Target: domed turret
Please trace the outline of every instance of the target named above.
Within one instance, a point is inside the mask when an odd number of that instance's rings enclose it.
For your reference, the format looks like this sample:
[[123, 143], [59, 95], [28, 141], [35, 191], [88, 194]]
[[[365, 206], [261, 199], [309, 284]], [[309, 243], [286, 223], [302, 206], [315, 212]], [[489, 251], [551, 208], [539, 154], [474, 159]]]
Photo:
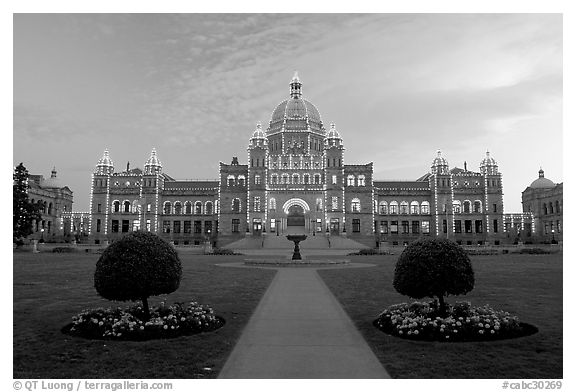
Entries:
[[144, 166], [145, 171], [144, 169], [146, 175], [157, 174], [161, 173], [162, 171], [162, 165], [157, 155], [156, 149], [154, 148], [153, 148], [150, 156], [146, 162]]
[[329, 147], [334, 145], [338, 146], [342, 144], [342, 139], [334, 123], [332, 123], [330, 129], [327, 134], [325, 141], [325, 145]]
[[254, 147], [257, 146], [261, 146], [263, 147], [267, 145], [267, 139], [265, 134], [262, 129], [262, 126], [260, 122], [258, 122], [255, 130], [250, 140], [250, 146]]
[[538, 189], [553, 188], [557, 185], [552, 181], [544, 177], [544, 172], [541, 167], [539, 171], [539, 178], [535, 180], [531, 183], [530, 188]]
[[494, 158], [491, 157], [489, 151], [486, 151], [486, 155], [480, 164], [480, 172], [483, 174], [493, 175], [497, 175], [498, 173], [498, 167], [497, 163]]
[[95, 169], [94, 174], [101, 175], [105, 175], [112, 174], [114, 171], [114, 166], [112, 161], [109, 155], [109, 152], [107, 148], [104, 152], [102, 157], [98, 162]]
[[323, 124], [318, 110], [312, 103], [302, 98], [302, 84], [296, 72], [290, 84], [290, 98], [281, 102], [275, 109], [272, 114], [269, 127], [268, 132], [273, 133], [278, 131], [291, 130], [301, 131], [310, 130], [324, 135]]
[[448, 161], [443, 157], [442, 156], [441, 150], [437, 150], [437, 156], [433, 161], [431, 165], [431, 173], [434, 174], [449, 174], [449, 170]]

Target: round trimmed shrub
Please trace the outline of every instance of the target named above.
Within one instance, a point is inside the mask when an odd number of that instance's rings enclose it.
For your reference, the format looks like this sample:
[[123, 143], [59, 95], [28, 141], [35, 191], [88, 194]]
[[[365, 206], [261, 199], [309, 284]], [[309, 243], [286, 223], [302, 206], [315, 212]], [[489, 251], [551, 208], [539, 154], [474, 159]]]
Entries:
[[145, 318], [150, 319], [150, 314], [147, 297], [171, 293], [178, 289], [182, 274], [182, 266], [177, 253], [172, 246], [153, 233], [147, 232], [134, 232], [113, 243], [106, 248], [97, 262], [94, 277], [94, 284], [98, 294], [107, 299], [117, 301], [134, 301], [141, 300], [144, 308]]
[[454, 242], [446, 239], [428, 239], [416, 241], [407, 246], [400, 256], [395, 267], [393, 287], [401, 294], [417, 299], [428, 297], [438, 297], [440, 314], [445, 315], [447, 310], [444, 298], [449, 295], [459, 295], [469, 293], [474, 288], [474, 274], [470, 260], [464, 249]]

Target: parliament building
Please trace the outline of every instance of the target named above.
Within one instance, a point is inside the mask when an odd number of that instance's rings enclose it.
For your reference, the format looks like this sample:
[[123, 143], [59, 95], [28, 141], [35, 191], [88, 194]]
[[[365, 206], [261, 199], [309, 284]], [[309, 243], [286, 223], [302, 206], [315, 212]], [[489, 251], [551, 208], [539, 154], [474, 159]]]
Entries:
[[[334, 124], [325, 125], [316, 106], [303, 98], [301, 82], [296, 74], [291, 81], [289, 97], [277, 105], [266, 128], [258, 124], [248, 140], [248, 161], [241, 162], [234, 156], [229, 163], [219, 163], [219, 179], [211, 181], [177, 180], [166, 173], [160, 159], [161, 153], [153, 149], [143, 169], [126, 167], [125, 171], [117, 171], [107, 149], [98, 162], [92, 175], [89, 218], [87, 224], [90, 243], [108, 243], [131, 231], [143, 230], [155, 232], [176, 245], [196, 245], [209, 241], [219, 246], [250, 236], [275, 235], [298, 231], [313, 235], [345, 236], [370, 246], [379, 244], [402, 245], [424, 236], [449, 238], [464, 245], [498, 244], [510, 237], [505, 233], [513, 222], [506, 223], [503, 205], [502, 177], [495, 159], [487, 152], [479, 158], [478, 170], [451, 167], [440, 151], [431, 152], [431, 166], [423, 169], [424, 175], [413, 181], [389, 181], [373, 178], [373, 162], [347, 162], [345, 155], [344, 130], [340, 132]], [[526, 213], [526, 227], [532, 227], [531, 215]]]

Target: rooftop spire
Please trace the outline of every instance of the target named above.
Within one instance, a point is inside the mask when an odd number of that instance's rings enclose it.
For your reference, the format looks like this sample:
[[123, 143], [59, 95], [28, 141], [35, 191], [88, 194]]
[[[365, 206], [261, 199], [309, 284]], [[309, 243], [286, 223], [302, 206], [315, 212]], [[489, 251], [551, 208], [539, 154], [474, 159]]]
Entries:
[[55, 167], [53, 167], [51, 174], [51, 178], [56, 178], [57, 176], [57, 172]]
[[540, 168], [539, 173], [539, 178], [543, 178], [544, 176], [544, 172], [542, 168]]
[[298, 76], [298, 72], [296, 70], [290, 84], [290, 92], [291, 98], [297, 99], [301, 97], [302, 93], [301, 90], [302, 84]]

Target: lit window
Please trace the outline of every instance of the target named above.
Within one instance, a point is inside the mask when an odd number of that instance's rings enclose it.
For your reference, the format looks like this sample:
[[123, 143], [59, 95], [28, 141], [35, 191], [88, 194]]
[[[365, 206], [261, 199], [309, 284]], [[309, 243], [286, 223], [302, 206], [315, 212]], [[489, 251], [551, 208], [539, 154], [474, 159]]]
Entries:
[[456, 213], [461, 213], [461, 204], [459, 200], [454, 200], [453, 203], [453, 212]]
[[254, 197], [253, 205], [254, 211], [259, 212], [260, 210], [260, 198], [261, 197], [258, 196]]
[[419, 203], [416, 201], [412, 201], [410, 207], [410, 213], [413, 214], [419, 214]]
[[337, 196], [333, 196], [332, 199], [332, 211], [336, 211], [338, 208], [338, 198]]
[[364, 175], [360, 175], [359, 177], [358, 175], [358, 186], [365, 186], [365, 177]]
[[430, 209], [429, 202], [425, 201], [421, 203], [421, 214], [428, 214], [430, 213]]
[[395, 201], [391, 201], [389, 207], [389, 213], [392, 214], [398, 214], [398, 203]]
[[406, 201], [402, 201], [400, 205], [400, 213], [403, 214], [408, 214], [408, 203]]
[[349, 175], [347, 178], [347, 186], [354, 186], [354, 181], [355, 179], [353, 175]]
[[351, 208], [352, 212], [360, 212], [360, 201], [358, 198], [354, 198], [351, 203]]
[[171, 214], [171, 207], [172, 207], [170, 202], [168, 201], [164, 203], [164, 214]]
[[482, 213], [482, 205], [481, 201], [476, 200], [474, 203], [474, 212], [477, 213]]
[[337, 183], [337, 177], [336, 175], [332, 175], [332, 185], [338, 184]]
[[386, 201], [380, 201], [379, 206], [379, 213], [382, 215], [384, 215], [388, 213], [388, 205]]
[[259, 185], [261, 182], [261, 177], [259, 175], [255, 175], [254, 179], [254, 183], [257, 185]]

